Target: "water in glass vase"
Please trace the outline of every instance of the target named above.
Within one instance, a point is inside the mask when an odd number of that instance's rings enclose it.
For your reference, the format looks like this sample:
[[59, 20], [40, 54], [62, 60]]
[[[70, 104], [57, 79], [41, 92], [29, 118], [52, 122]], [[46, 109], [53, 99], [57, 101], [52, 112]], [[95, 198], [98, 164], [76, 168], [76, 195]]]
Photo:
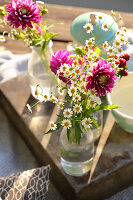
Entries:
[[65, 130], [63, 128], [63, 130], [60, 137], [60, 144], [61, 160], [61, 164], [65, 172], [70, 175], [75, 176], [81, 176], [87, 173], [91, 168], [93, 160], [94, 147], [92, 131], [90, 129], [87, 133], [83, 133], [82, 136], [80, 143], [81, 144], [78, 144], [74, 141], [71, 140], [72, 138], [68, 141]]

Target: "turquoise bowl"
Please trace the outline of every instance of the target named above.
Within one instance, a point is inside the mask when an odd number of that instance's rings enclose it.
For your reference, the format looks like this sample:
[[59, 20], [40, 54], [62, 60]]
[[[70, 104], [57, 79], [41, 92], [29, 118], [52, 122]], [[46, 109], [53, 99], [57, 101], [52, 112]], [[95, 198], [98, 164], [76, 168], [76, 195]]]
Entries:
[[122, 79], [117, 81], [117, 84], [115, 88], [113, 88], [113, 91], [107, 95], [107, 97], [109, 104], [111, 104], [113, 103], [121, 107], [118, 109], [112, 110], [112, 113], [114, 117], [116, 122], [118, 123], [121, 128], [128, 132], [133, 133], [133, 72], [129, 72], [129, 75], [126, 77], [122, 77]]
[[[100, 21], [99, 18], [95, 24], [93, 24], [93, 26], [94, 30], [92, 32], [94, 36], [97, 34], [97, 32], [99, 25], [103, 24], [103, 22], [108, 24], [111, 28], [111, 30], [109, 31], [104, 31], [104, 30], [100, 28], [98, 32], [97, 39], [96, 38], [96, 43], [98, 43], [100, 44], [106, 41], [108, 41], [112, 40], [115, 36], [116, 33], [118, 29], [118, 25], [117, 24], [111, 16], [100, 12], [87, 12], [89, 13], [85, 13], [79, 16], [74, 19], [71, 25], [71, 32], [73, 39], [79, 43], [84, 44], [85, 44], [85, 41], [92, 37], [93, 37], [91, 33], [86, 33], [86, 31], [83, 27], [85, 24], [90, 23], [90, 15], [94, 15], [97, 16], [101, 15], [102, 17], [102, 19]], [[105, 36], [102, 40], [103, 35], [105, 35]]]

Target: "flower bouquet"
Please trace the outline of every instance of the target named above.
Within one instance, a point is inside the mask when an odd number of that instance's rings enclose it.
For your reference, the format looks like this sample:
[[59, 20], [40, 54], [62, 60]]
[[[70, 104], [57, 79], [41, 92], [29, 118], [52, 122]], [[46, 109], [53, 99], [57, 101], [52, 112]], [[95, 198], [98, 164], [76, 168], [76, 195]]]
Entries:
[[[61, 163], [66, 173], [76, 176], [81, 175], [88, 171], [91, 167], [93, 159], [94, 137], [90, 127], [95, 126], [98, 128], [98, 123], [94, 116], [95, 113], [100, 110], [109, 110], [118, 108], [118, 105], [108, 105], [107, 101], [97, 101], [100, 97], [112, 92], [112, 88], [116, 87], [116, 80], [128, 75], [127, 61], [131, 58], [127, 53], [123, 53], [122, 46], [127, 44], [128, 42], [126, 38], [126, 28], [122, 27], [117, 31], [115, 39], [112, 45], [105, 41], [102, 48], [97, 43], [98, 30], [96, 35], [93, 35], [93, 25], [89, 23], [83, 26], [88, 34], [92, 33], [92, 37], [85, 41], [85, 45], [80, 47], [75, 47], [74, 54], [70, 54], [68, 50], [60, 50], [52, 55], [50, 62], [50, 68], [57, 78], [62, 81], [62, 85], [57, 85], [56, 87], [59, 95], [58, 99], [53, 93], [47, 95], [39, 84], [36, 87], [35, 92], [40, 102], [45, 102], [50, 101], [58, 105], [61, 111], [56, 122], [52, 121], [49, 122], [49, 130], [46, 134], [56, 131], [63, 127], [60, 139], [61, 145]], [[110, 27], [105, 23], [101, 25], [99, 21], [99, 28], [102, 28], [105, 32], [110, 30]], [[34, 106], [27, 105], [30, 112]], [[106, 52], [106, 56], [101, 53], [103, 48]], [[97, 16], [97, 20], [101, 20], [103, 16]], [[113, 11], [113, 15], [115, 19], [115, 14]], [[122, 19], [120, 16], [119, 18], [120, 22]]]

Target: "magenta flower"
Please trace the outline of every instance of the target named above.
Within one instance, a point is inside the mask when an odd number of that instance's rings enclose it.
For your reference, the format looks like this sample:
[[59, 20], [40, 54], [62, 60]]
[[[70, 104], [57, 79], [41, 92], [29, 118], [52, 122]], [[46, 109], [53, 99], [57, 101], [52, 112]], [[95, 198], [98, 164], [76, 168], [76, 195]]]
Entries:
[[33, 28], [32, 23], [33, 22], [39, 24], [41, 19], [40, 11], [41, 11], [39, 7], [38, 9], [38, 4], [33, 2], [31, 1], [33, 0], [12, 0], [12, 2], [6, 6], [6, 11], [7, 9], [8, 15], [6, 17], [7, 20], [10, 24], [11, 25], [16, 28], [20, 27], [24, 30], [26, 27], [27, 25], [29, 28]]
[[96, 93], [96, 96], [102, 95], [103, 97], [106, 93], [107, 90], [107, 92], [111, 92], [113, 87], [115, 87], [115, 82], [117, 78], [116, 79], [116, 74], [115, 70], [111, 68], [111, 63], [107, 63], [107, 61], [102, 59], [101, 58], [98, 62], [97, 66], [92, 71], [92, 76], [88, 76], [86, 79], [87, 84], [86, 87], [88, 89], [95, 89]]
[[[73, 60], [69, 58], [69, 51], [65, 50], [59, 50], [58, 52], [54, 52], [50, 61], [50, 67], [51, 71], [55, 73], [56, 74], [58, 70], [59, 70], [61, 65], [65, 63], [71, 65], [72, 65]], [[67, 82], [69, 81], [63, 76], [63, 72], [62, 74], [61, 72], [59, 77], [60, 79], [61, 80], [66, 83]], [[70, 84], [70, 83], [71, 82], [67, 83]]]

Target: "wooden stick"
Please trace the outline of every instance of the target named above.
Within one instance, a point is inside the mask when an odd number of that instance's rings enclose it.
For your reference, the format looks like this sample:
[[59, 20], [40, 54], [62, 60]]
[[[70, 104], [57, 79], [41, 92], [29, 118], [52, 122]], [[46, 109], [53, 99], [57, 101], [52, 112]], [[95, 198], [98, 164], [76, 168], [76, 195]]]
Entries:
[[89, 184], [91, 180], [95, 170], [98, 162], [103, 150], [107, 140], [109, 136], [115, 120], [114, 119], [111, 113], [112, 112], [109, 112], [106, 122], [106, 124], [105, 125], [101, 136], [96, 150], [96, 153], [93, 160], [93, 164], [91, 169], [89, 178], [88, 183]]

